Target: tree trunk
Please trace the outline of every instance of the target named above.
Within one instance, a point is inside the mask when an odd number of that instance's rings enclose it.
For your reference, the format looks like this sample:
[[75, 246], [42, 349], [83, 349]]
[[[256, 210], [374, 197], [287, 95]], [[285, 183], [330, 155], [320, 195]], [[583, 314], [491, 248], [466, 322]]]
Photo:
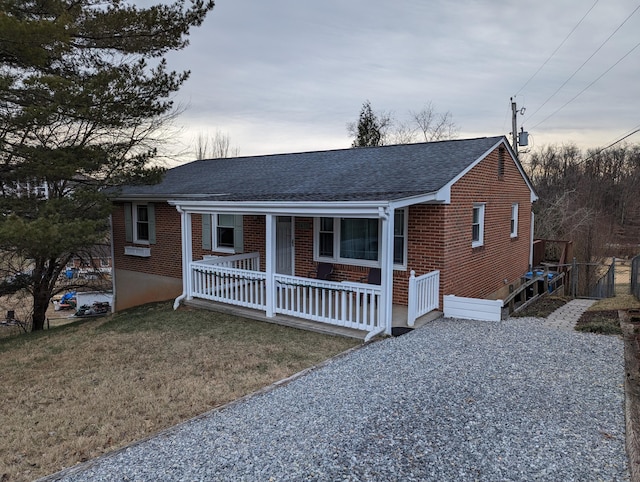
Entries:
[[39, 331], [44, 329], [44, 325], [46, 318], [46, 312], [48, 308], [50, 295], [44, 286], [40, 285], [37, 292], [34, 292], [33, 302], [32, 331]]

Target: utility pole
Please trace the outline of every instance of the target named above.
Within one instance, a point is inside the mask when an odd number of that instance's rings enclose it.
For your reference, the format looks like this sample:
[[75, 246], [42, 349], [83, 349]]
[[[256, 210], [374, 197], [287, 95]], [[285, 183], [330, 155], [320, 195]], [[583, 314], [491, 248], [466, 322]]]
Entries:
[[517, 118], [518, 111], [522, 115], [524, 115], [525, 109], [523, 106], [519, 111], [513, 97], [511, 97], [512, 119], [512, 147], [517, 159], [518, 157], [518, 146], [528, 146], [528, 133], [522, 127], [520, 133], [518, 133]]

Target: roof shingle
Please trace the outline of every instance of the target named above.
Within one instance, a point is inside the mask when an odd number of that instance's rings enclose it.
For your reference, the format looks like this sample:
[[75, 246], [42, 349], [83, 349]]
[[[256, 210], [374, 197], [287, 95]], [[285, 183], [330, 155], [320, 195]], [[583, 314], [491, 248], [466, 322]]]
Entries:
[[118, 197], [130, 196], [169, 199], [174, 198], [215, 199], [221, 201], [353, 201], [394, 200], [438, 191], [505, 138], [500, 136], [483, 138], [362, 148], [194, 161], [168, 170], [161, 184], [146, 186], [126, 186]]

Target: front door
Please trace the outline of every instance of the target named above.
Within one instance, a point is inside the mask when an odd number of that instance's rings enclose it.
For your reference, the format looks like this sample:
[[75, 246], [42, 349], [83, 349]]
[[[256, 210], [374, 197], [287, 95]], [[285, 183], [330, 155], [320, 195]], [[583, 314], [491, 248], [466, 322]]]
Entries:
[[276, 271], [278, 274], [293, 275], [293, 236], [292, 217], [278, 216], [276, 223]]

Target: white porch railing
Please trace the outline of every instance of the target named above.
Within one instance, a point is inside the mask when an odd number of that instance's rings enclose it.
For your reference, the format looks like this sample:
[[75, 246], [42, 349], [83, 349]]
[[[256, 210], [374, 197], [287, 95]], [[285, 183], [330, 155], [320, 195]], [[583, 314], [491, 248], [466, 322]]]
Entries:
[[[274, 274], [272, 282], [274, 283], [274, 312], [328, 324], [372, 332], [380, 330], [380, 308], [381, 286], [348, 282], [333, 282], [278, 274]], [[190, 263], [191, 281], [189, 296], [261, 310], [267, 310], [266, 287], [268, 283], [266, 273], [259, 271], [259, 258], [257, 253], [224, 257], [213, 257]]]
[[408, 304], [408, 316], [407, 323], [410, 327], [414, 326], [415, 320], [421, 316], [439, 307], [439, 271], [435, 271], [416, 277], [415, 273], [412, 269], [409, 281]]
[[207, 256], [202, 260], [194, 262], [195, 263], [211, 266], [213, 265], [218, 266], [244, 270], [260, 271], [260, 260], [259, 253], [248, 253], [246, 254], [242, 254], [230, 256]]
[[190, 270], [192, 274], [191, 296], [256, 309], [266, 309], [266, 273], [258, 271], [259, 267], [259, 253], [253, 253], [234, 256], [211, 258], [190, 263]]
[[274, 278], [276, 285], [276, 301], [275, 312], [334, 325], [372, 332], [379, 327], [379, 305], [381, 293], [381, 286], [347, 282], [342, 283], [275, 274]]

